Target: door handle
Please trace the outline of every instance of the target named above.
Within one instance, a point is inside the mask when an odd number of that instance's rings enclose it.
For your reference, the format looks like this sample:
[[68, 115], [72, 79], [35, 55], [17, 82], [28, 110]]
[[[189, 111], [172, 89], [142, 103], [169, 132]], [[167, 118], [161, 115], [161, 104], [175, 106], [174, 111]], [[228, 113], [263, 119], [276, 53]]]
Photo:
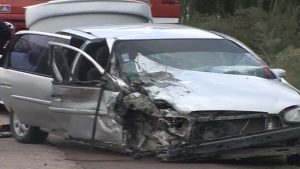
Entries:
[[9, 87], [13, 86], [12, 85], [11, 83], [7, 82], [0, 82], [0, 86]]
[[51, 97], [61, 97], [63, 95], [59, 94], [51, 94]]

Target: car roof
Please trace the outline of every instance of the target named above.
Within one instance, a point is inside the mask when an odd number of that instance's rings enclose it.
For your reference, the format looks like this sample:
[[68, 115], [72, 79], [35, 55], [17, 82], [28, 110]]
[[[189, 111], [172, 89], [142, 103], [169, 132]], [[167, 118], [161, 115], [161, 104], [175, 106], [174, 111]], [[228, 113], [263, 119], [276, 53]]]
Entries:
[[60, 33], [67, 33], [72, 34], [90, 39], [107, 38], [126, 40], [137, 39], [135, 40], [152, 39], [196, 39], [222, 39], [224, 38], [212, 32], [204, 30], [198, 29], [192, 27], [175, 24], [139, 24], [135, 25], [120, 25], [104, 26], [84, 27], [64, 30]]

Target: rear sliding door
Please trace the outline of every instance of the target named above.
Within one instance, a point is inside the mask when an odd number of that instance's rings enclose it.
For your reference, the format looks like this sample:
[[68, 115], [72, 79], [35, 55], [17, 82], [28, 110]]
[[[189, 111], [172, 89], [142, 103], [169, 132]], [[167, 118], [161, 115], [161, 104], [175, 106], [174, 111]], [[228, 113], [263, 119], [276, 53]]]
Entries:
[[34, 33], [26, 33], [18, 36], [14, 43], [10, 47], [10, 51], [6, 59], [6, 63], [4, 67], [0, 72], [0, 79], [2, 98], [9, 110], [17, 114], [22, 123], [43, 128], [58, 129], [59, 127], [55, 121], [48, 108], [51, 102], [52, 78], [48, 61], [49, 52], [48, 47], [48, 42], [53, 41], [65, 43], [69, 43], [70, 37], [52, 34]]

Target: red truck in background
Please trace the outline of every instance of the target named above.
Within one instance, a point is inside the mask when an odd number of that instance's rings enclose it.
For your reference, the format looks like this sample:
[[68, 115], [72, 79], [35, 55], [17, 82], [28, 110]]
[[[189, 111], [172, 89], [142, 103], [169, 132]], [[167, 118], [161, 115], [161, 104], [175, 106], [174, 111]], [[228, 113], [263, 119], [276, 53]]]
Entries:
[[152, 5], [152, 14], [154, 18], [154, 22], [161, 23], [179, 23], [180, 9], [180, 1], [178, 0], [150, 0], [150, 2]]
[[[24, 7], [28, 6], [47, 2], [48, 0], [0, 0], [0, 20], [3, 20], [11, 23], [15, 26], [16, 30], [16, 31], [26, 29], [25, 22], [25, 9]], [[163, 23], [178, 23], [179, 20], [180, 10], [179, 0], [150, 0], [150, 2], [152, 6], [152, 13], [154, 18], [154, 22]], [[148, 0], [144, 0], [142, 1], [146, 1]]]
[[11, 23], [15, 26], [16, 30], [16, 31], [25, 29], [25, 17], [24, 12], [25, 14], [25, 9], [24, 7], [37, 4], [43, 3], [49, 1], [47, 0], [0, 0], [0, 20], [6, 21]]

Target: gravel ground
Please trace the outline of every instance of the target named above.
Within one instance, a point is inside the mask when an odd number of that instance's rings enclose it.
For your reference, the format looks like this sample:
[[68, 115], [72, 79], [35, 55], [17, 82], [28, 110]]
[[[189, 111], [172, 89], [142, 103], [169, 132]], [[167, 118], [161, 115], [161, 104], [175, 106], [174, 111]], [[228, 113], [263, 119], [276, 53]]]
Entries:
[[45, 144], [40, 145], [24, 144], [17, 143], [14, 139], [8, 138], [0, 138], [0, 169], [83, 169], [74, 163], [74, 162], [66, 159], [64, 153], [56, 148]]

